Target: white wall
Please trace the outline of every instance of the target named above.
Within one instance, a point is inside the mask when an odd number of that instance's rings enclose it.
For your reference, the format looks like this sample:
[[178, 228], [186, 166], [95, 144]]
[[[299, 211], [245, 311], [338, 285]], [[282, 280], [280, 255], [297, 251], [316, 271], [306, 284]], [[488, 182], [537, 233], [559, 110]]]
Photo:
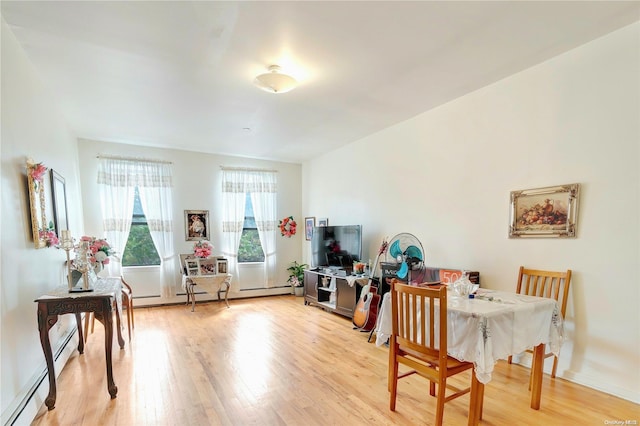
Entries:
[[[383, 237], [407, 231], [416, 235], [425, 247], [427, 263], [432, 266], [466, 268], [480, 271], [483, 287], [514, 291], [519, 265], [552, 270], [573, 269], [573, 278], [566, 323], [567, 341], [563, 347], [559, 367], [559, 376], [640, 403], [639, 313], [640, 291], [639, 163], [640, 127], [640, 26], [639, 22], [556, 58], [304, 164], [303, 170], [304, 216], [327, 216], [332, 224], [362, 223], [366, 246], [372, 258]], [[582, 184], [577, 234], [576, 239], [508, 239], [509, 191], [573, 183]]]
[[[60, 173], [66, 181], [70, 228], [75, 232], [82, 232], [82, 212], [77, 164], [77, 145], [75, 136], [70, 132], [47, 91], [4, 21], [2, 19], [2, 78], [2, 116], [1, 175], [2, 180], [1, 227], [0, 249], [1, 253], [0, 319], [1, 327], [0, 409], [3, 425], [28, 397], [31, 389], [47, 370], [39, 339], [35, 299], [54, 287], [64, 284], [63, 264], [66, 259], [64, 251], [50, 248], [35, 250], [32, 237], [25, 162], [27, 156]], [[54, 354], [59, 350], [76, 325], [67, 314], [52, 328], [50, 333]], [[69, 353], [64, 353], [56, 368], [58, 374]], [[47, 204], [51, 203], [50, 187], [46, 187]], [[43, 401], [43, 394], [38, 392], [34, 400]], [[48, 391], [48, 385], [45, 379], [44, 397]], [[72, 341], [67, 347], [73, 348], [77, 344]], [[33, 404], [27, 411], [40, 408]]]
[[[304, 222], [301, 216], [301, 165], [168, 149], [154, 148], [80, 139], [78, 144], [83, 201], [87, 232], [93, 235], [103, 235], [98, 192], [96, 180], [97, 174], [98, 155], [113, 155], [171, 161], [173, 174], [174, 230], [174, 244], [177, 253], [192, 253], [194, 241], [186, 241], [184, 210], [209, 210], [210, 241], [214, 246], [214, 254], [219, 255], [222, 242], [221, 235], [221, 166], [248, 167], [278, 170], [278, 200], [277, 205], [278, 219], [291, 215], [300, 223]], [[248, 291], [243, 289], [265, 288], [265, 281], [260, 267], [257, 272], [254, 264], [240, 268], [240, 277], [234, 277], [229, 298], [261, 295], [291, 293], [287, 283], [288, 274], [286, 269], [291, 261], [302, 259], [301, 243], [304, 239], [304, 232], [299, 232], [290, 239], [277, 235], [277, 267], [276, 285], [285, 287], [281, 289]], [[167, 300], [161, 298], [157, 277], [159, 273], [157, 267], [125, 268], [124, 275], [133, 288], [134, 297], [147, 296], [143, 299], [135, 299], [136, 306], [183, 301], [185, 296], [180, 296]], [[211, 296], [204, 294], [197, 299], [204, 300]], [[175, 282], [181, 283], [178, 275]]]

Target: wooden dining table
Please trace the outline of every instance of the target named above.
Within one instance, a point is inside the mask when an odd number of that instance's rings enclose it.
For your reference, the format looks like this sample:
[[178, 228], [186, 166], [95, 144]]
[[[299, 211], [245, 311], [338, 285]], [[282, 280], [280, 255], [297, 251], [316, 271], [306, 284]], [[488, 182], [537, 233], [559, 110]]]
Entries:
[[[509, 355], [519, 354], [530, 348], [534, 348], [532, 365], [531, 408], [540, 409], [541, 391], [545, 345], [549, 346], [551, 352], [558, 355], [563, 338], [563, 321], [557, 302], [553, 299], [479, 288], [473, 298], [458, 296], [452, 291], [448, 294], [448, 354], [459, 360], [474, 363], [474, 373], [481, 383], [486, 384], [490, 382], [496, 362], [500, 359], [507, 359]], [[387, 342], [392, 332], [391, 305], [390, 293], [386, 293], [381, 305], [375, 330], [376, 334], [376, 345], [381, 346]]]

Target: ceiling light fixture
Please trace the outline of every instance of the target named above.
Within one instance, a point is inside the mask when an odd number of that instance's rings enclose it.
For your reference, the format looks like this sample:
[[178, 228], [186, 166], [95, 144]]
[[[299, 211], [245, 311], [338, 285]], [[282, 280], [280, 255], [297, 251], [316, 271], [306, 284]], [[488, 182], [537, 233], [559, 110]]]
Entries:
[[277, 65], [272, 65], [268, 67], [269, 72], [261, 74], [255, 77], [254, 84], [261, 89], [271, 93], [284, 93], [292, 90], [296, 87], [297, 83], [296, 79], [289, 75], [280, 72], [280, 67]]

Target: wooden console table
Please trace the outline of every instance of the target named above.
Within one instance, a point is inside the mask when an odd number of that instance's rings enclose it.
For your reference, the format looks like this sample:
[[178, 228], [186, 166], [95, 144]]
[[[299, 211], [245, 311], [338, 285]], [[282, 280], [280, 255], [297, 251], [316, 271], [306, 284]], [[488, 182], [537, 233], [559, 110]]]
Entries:
[[120, 348], [124, 349], [124, 340], [122, 336], [120, 323], [121, 301], [121, 287], [120, 278], [116, 279], [99, 279], [95, 286], [94, 291], [82, 293], [69, 293], [67, 286], [57, 288], [35, 300], [38, 304], [37, 311], [38, 326], [41, 343], [46, 361], [50, 388], [45, 403], [49, 410], [54, 409], [56, 398], [56, 380], [53, 357], [49, 336], [49, 330], [58, 320], [59, 315], [66, 314], [74, 314], [76, 318], [79, 339], [78, 350], [81, 355], [84, 350], [84, 342], [80, 312], [93, 312], [95, 316], [105, 327], [105, 347], [107, 382], [108, 391], [112, 399], [116, 397], [117, 389], [113, 378], [112, 363], [113, 317], [113, 302], [116, 301], [116, 316], [118, 341]]

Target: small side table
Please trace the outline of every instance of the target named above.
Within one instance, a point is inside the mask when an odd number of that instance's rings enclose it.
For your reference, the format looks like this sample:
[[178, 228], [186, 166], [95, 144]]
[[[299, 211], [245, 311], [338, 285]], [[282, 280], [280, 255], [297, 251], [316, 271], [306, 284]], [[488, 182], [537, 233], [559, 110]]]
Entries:
[[[36, 299], [37, 305], [37, 316], [39, 333], [48, 371], [49, 387], [49, 394], [44, 401], [49, 411], [55, 407], [57, 392], [53, 357], [49, 335], [49, 331], [53, 325], [57, 323], [59, 315], [66, 314], [75, 314], [79, 339], [78, 350], [81, 355], [84, 350], [84, 342], [80, 312], [93, 312], [96, 318], [105, 326], [105, 349], [107, 380], [108, 391], [112, 399], [115, 398], [118, 390], [113, 378], [112, 361], [113, 319], [113, 302], [121, 297], [121, 289], [119, 281], [103, 279], [99, 281], [94, 292], [86, 293], [76, 293], [70, 294], [67, 287], [62, 287], [53, 291], [49, 294]], [[124, 349], [124, 340], [121, 332], [119, 307], [121, 302], [117, 302], [116, 307], [116, 316], [118, 341], [121, 349]]]
[[183, 288], [185, 289], [187, 297], [187, 305], [191, 300], [192, 306], [192, 313], [195, 308], [195, 292], [194, 288], [197, 284], [199, 286], [208, 293], [212, 294], [216, 292], [218, 297], [218, 301], [222, 300], [221, 293], [225, 294], [224, 300], [228, 309], [230, 307], [228, 300], [228, 295], [231, 283], [232, 274], [218, 274], [214, 275], [190, 276], [183, 276]]

